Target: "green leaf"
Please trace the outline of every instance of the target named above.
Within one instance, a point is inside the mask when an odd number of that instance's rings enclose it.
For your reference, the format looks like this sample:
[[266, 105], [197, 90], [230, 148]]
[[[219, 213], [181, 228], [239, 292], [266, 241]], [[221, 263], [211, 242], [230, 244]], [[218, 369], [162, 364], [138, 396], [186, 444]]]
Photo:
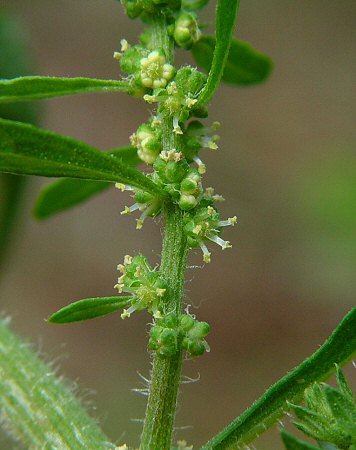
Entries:
[[51, 177], [68, 177], [104, 181], [119, 182], [137, 187], [145, 191], [155, 194], [161, 194], [160, 188], [142, 173], [124, 163], [120, 159], [106, 154], [86, 144], [55, 133], [39, 129], [30, 125], [0, 119], [0, 171], [18, 174], [35, 175]]
[[285, 446], [286, 450], [320, 450], [320, 448], [307, 443], [303, 441], [298, 439], [291, 434], [285, 430], [281, 430], [281, 437]]
[[338, 387], [340, 391], [343, 395], [351, 404], [355, 404], [353, 393], [341, 369], [338, 365], [337, 367], [337, 371], [336, 376]]
[[123, 296], [121, 297], [104, 297], [83, 299], [75, 302], [64, 307], [49, 317], [48, 321], [52, 323], [61, 324], [86, 320], [95, 318], [106, 315], [127, 307], [130, 304], [131, 296]]
[[[94, 195], [112, 186], [112, 184], [104, 181], [90, 181], [78, 179], [63, 178], [50, 184], [42, 189], [36, 202], [34, 210], [34, 214], [37, 219], [45, 219], [57, 213], [72, 207], [88, 199]], [[142, 162], [137, 155], [137, 148], [130, 146], [118, 148], [108, 152], [108, 154], [119, 158], [128, 165], [134, 167]]]
[[345, 398], [343, 394], [339, 391], [328, 385], [325, 388], [325, 394], [334, 417], [335, 417], [336, 422], [340, 424], [340, 427], [345, 426], [351, 426], [352, 424], [356, 425], [356, 410], [354, 402], [350, 403], [348, 398]]
[[321, 415], [317, 412], [298, 405], [293, 405], [292, 409], [296, 416], [302, 422], [293, 422], [294, 425], [304, 433], [309, 436], [314, 437], [318, 436], [321, 440], [325, 433], [325, 429], [329, 426], [327, 420]]
[[72, 383], [57, 374], [52, 364], [47, 364], [40, 360], [37, 351], [10, 331], [7, 325], [9, 320], [0, 320], [0, 396], [1, 426], [17, 441], [7, 445], [1, 445], [2, 449], [13, 449], [17, 448], [34, 449], [68, 449], [73, 450], [88, 449], [113, 450], [118, 447], [111, 443], [99, 427], [97, 421], [90, 417], [79, 399], [74, 396]]
[[356, 308], [353, 308], [344, 318], [332, 334], [317, 351], [267, 390], [264, 395], [223, 430], [201, 448], [206, 449], [226, 449], [243, 447], [260, 435], [270, 427], [290, 409], [290, 403], [297, 403], [302, 400], [305, 389], [317, 381], [322, 381], [327, 379], [335, 369], [335, 364], [343, 365], [351, 359], [356, 350]]
[[[236, 39], [232, 39], [228, 56], [221, 80], [227, 83], [238, 85], [252, 85], [260, 83], [266, 80], [269, 76], [273, 68], [272, 60], [267, 56], [254, 49], [249, 43]], [[213, 55], [215, 47], [215, 38], [205, 34], [192, 48], [193, 55], [198, 65], [207, 71], [209, 71], [213, 59]]]
[[215, 27], [216, 43], [207, 82], [199, 94], [198, 99], [198, 105], [202, 105], [208, 103], [211, 99], [217, 88], [223, 74], [229, 51], [231, 41], [235, 25], [239, 4], [239, 0], [218, 0], [216, 11], [216, 25]]
[[0, 102], [12, 102], [42, 99], [85, 93], [102, 92], [117, 92], [129, 90], [129, 84], [123, 81], [107, 80], [102, 80], [87, 78], [63, 78], [35, 76], [29, 76], [6, 80], [0, 80]]

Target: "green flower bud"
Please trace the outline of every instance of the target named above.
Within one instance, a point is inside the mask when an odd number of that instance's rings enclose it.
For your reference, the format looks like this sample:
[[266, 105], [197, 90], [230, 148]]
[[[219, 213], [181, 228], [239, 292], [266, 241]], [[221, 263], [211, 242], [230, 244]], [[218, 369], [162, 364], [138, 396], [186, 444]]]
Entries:
[[147, 124], [142, 124], [137, 130], [130, 138], [131, 144], [138, 148], [138, 155], [142, 160], [148, 164], [153, 164], [162, 148], [160, 132], [157, 131]]
[[177, 314], [168, 314], [163, 317], [163, 319], [159, 319], [158, 321], [162, 326], [173, 329], [177, 329], [178, 325], [178, 319], [176, 315]]
[[[154, 351], [159, 355], [163, 357], [173, 356], [178, 350], [178, 330], [155, 325], [151, 329], [150, 331], [149, 348]], [[165, 321], [161, 318], [161, 322]]]
[[192, 316], [185, 314], [180, 316], [180, 325], [181, 329], [185, 332], [189, 331], [194, 325], [195, 323], [195, 321]]
[[159, 343], [156, 339], [152, 338], [150, 338], [149, 341], [148, 345], [151, 350], [156, 351], [160, 348], [160, 344]]
[[210, 330], [210, 325], [206, 322], [196, 322], [192, 328], [190, 329], [188, 334], [189, 338], [193, 339], [198, 338], [203, 338], [207, 336], [209, 334]]
[[192, 209], [196, 206], [198, 202], [195, 196], [193, 195], [181, 195], [179, 202], [179, 204], [180, 208], [184, 211], [188, 211]]
[[187, 352], [189, 347], [190, 341], [187, 337], [186, 337], [184, 337], [181, 343], [181, 345], [182, 349], [186, 350]]
[[160, 177], [164, 184], [171, 183], [177, 183], [181, 181], [186, 174], [189, 169], [189, 165], [186, 160], [182, 159], [183, 155], [175, 150], [161, 152], [160, 157], [156, 160], [154, 164], [154, 168]]
[[181, 197], [180, 195], [179, 205], [183, 210], [187, 211], [193, 208], [197, 205], [202, 192], [201, 180], [201, 176], [197, 170], [191, 168], [188, 172], [186, 176], [182, 181], [180, 187]]
[[189, 178], [186, 178], [182, 181], [181, 186], [181, 191], [185, 193], [184, 194], [188, 195], [186, 194], [192, 193], [192, 194], [196, 191], [197, 185], [198, 185], [196, 181]]
[[150, 336], [153, 340], [157, 341], [159, 338], [161, 334], [164, 329], [163, 327], [155, 325], [156, 326], [152, 326], [150, 330]]
[[177, 161], [179, 162], [172, 161], [168, 161], [166, 167], [165, 174], [167, 181], [173, 183], [181, 181], [185, 175], [189, 167], [188, 163], [184, 160], [182, 161]]
[[175, 23], [174, 38], [177, 44], [181, 47], [188, 49], [192, 47], [194, 43], [198, 41], [201, 35], [201, 33], [197, 23], [196, 18], [192, 13], [182, 12], [177, 19]]
[[126, 13], [130, 19], [134, 19], [139, 16], [142, 12], [143, 10], [141, 5], [139, 1], [135, 0], [121, 0], [121, 1], [126, 12]]
[[199, 340], [189, 340], [188, 345], [188, 351], [192, 357], [195, 357], [203, 355], [206, 350], [206, 348], [203, 342]]
[[166, 346], [171, 347], [175, 345], [177, 348], [177, 334], [178, 334], [176, 330], [169, 328], [165, 328], [162, 332], [160, 336], [160, 339], [162, 346]]

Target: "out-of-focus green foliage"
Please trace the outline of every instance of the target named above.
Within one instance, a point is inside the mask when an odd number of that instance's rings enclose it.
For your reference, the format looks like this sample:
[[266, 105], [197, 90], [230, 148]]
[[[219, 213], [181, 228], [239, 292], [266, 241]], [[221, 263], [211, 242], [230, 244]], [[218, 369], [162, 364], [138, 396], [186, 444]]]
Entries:
[[[0, 11], [0, 78], [11, 78], [28, 74], [31, 66], [26, 45], [27, 37], [23, 30], [22, 24], [16, 18]], [[26, 182], [25, 178], [9, 174], [0, 174], [0, 266], [3, 262], [10, 241], [11, 235], [17, 220], [19, 208], [21, 203]], [[37, 112], [33, 104], [29, 103], [5, 104], [0, 104], [0, 117], [6, 119], [32, 123], [37, 122]]]
[[[272, 60], [267, 56], [257, 51], [248, 43], [236, 39], [232, 39], [228, 56], [221, 80], [227, 83], [238, 86], [242, 85], [252, 85], [264, 82], [269, 76], [273, 67]], [[217, 42], [213, 36], [205, 35], [192, 47], [193, 55], [198, 65], [208, 72], [212, 63], [214, 51]]]

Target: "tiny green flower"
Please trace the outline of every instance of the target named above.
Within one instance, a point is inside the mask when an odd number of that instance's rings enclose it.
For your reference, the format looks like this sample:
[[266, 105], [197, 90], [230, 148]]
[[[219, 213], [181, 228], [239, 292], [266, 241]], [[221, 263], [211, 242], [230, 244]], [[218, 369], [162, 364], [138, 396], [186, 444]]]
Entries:
[[129, 318], [133, 312], [145, 309], [155, 317], [161, 317], [160, 307], [161, 301], [166, 292], [167, 286], [165, 282], [160, 275], [160, 273], [151, 268], [146, 258], [142, 255], [138, 255], [133, 257], [126, 256], [124, 260], [124, 264], [119, 264], [118, 269], [122, 275], [118, 278], [118, 282], [114, 287], [118, 289], [119, 293], [124, 292], [128, 293], [132, 295], [131, 305], [128, 309], [124, 309], [121, 315], [121, 319]]
[[224, 250], [231, 247], [230, 242], [224, 240], [220, 237], [221, 229], [222, 227], [233, 226], [237, 223], [237, 217], [235, 216], [222, 221], [216, 209], [209, 204], [209, 202], [213, 202], [213, 198], [204, 197], [201, 202], [201, 206], [193, 210], [191, 214], [186, 216], [184, 229], [187, 235], [188, 241], [188, 245], [193, 248], [196, 247], [200, 247], [203, 253], [203, 258], [204, 262], [209, 263], [211, 259], [211, 255], [204, 241], [209, 240], [219, 245]]
[[135, 133], [130, 136], [130, 140], [132, 145], [138, 148], [137, 154], [142, 160], [148, 164], [153, 164], [155, 160], [160, 152], [162, 148], [161, 139], [161, 132], [156, 128], [152, 127], [152, 125], [144, 124], [139, 127]]

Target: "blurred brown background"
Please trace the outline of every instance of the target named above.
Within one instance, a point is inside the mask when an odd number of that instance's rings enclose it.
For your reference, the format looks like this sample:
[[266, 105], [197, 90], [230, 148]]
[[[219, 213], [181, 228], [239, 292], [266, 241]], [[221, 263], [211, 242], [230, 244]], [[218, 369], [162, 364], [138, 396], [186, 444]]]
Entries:
[[[318, 347], [356, 301], [356, 203], [355, 84], [356, 4], [354, 0], [241, 1], [237, 35], [273, 58], [275, 65], [273, 76], [264, 86], [242, 89], [222, 86], [210, 107], [209, 122], [221, 120], [221, 143], [219, 152], [204, 151], [203, 158], [208, 167], [205, 185], [212, 185], [227, 198], [222, 206], [223, 216], [239, 215], [239, 226], [224, 235], [235, 244], [232, 250], [224, 253], [214, 247], [212, 263], [203, 269], [190, 269], [187, 278], [187, 302], [197, 309], [198, 318], [211, 322], [210, 354], [185, 364], [184, 374], [192, 378], [201, 377], [198, 383], [182, 386], [177, 426], [189, 428], [177, 431], [177, 438], [184, 438], [196, 448], [219, 430], [264, 392], [266, 388]], [[140, 425], [129, 420], [144, 417], [145, 399], [129, 391], [142, 385], [138, 373], [148, 377], [150, 366], [146, 348], [148, 316], [140, 312], [124, 322], [116, 315], [87, 323], [64, 326], [49, 325], [43, 320], [58, 308], [74, 300], [90, 296], [115, 295], [116, 267], [127, 253], [143, 252], [154, 263], [159, 260], [161, 228], [148, 220], [142, 231], [136, 231], [133, 218], [120, 216], [119, 212], [131, 199], [114, 189], [75, 209], [39, 224], [30, 217], [35, 196], [47, 179], [33, 179], [27, 195], [20, 228], [0, 284], [1, 309], [13, 316], [13, 329], [36, 344], [52, 358], [60, 357], [62, 372], [85, 388], [96, 391], [88, 396], [96, 406], [95, 413], [112, 439], [137, 445]], [[125, 18], [119, 2], [112, 0], [2, 0], [1, 6], [21, 17], [27, 26], [38, 74], [114, 78], [121, 76], [112, 55], [123, 36], [133, 44], [142, 25]], [[44, 103], [43, 125], [47, 128], [82, 140], [103, 149], [126, 144], [129, 136], [147, 117], [148, 105], [123, 95], [102, 94], [52, 100]], [[254, 443], [259, 450], [281, 449], [276, 427]], [[347, 371], [351, 384], [356, 388], [355, 369], [350, 365]], [[204, 13], [205, 20], [213, 20], [213, 7]], [[192, 265], [200, 264], [201, 257], [199, 253], [190, 259]], [[177, 61], [184, 61], [188, 53], [181, 51]], [[7, 450], [10, 446], [3, 439], [0, 448]]]

